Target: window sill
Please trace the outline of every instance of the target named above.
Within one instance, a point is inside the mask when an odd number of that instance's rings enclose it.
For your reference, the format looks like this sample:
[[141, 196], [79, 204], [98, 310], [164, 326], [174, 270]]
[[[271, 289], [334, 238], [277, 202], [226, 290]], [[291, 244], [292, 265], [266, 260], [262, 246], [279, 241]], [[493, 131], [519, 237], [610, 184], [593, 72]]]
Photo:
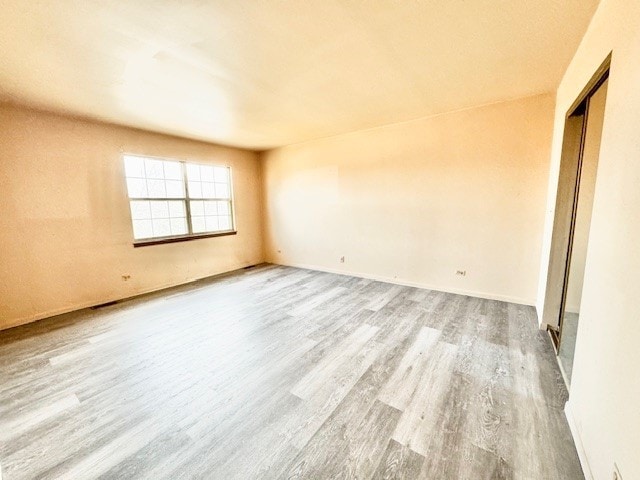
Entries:
[[206, 238], [210, 238], [223, 236], [236, 235], [237, 231], [232, 231], [216, 232], [210, 233], [169, 237], [156, 238], [136, 241], [133, 244], [133, 248], [155, 245], [188, 241]]

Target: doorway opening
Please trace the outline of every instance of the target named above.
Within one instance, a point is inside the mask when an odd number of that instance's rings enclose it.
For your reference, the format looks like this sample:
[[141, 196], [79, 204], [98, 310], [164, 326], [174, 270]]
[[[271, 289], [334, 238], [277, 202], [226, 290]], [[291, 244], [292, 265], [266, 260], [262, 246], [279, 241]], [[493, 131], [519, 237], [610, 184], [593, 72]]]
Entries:
[[564, 132], [548, 273], [543, 317], [553, 342], [566, 384], [570, 386], [580, 313], [580, 308], [593, 204], [611, 58], [610, 54], [567, 113]]

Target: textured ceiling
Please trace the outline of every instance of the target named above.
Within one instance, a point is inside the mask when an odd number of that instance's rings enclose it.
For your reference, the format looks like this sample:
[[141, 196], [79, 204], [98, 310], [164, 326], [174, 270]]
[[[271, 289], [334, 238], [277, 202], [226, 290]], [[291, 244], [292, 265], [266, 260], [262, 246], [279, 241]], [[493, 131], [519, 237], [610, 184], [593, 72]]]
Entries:
[[597, 0], [378, 0], [80, 0], [0, 0], [0, 100], [172, 134], [243, 147], [262, 149], [507, 99], [555, 90], [597, 6]]

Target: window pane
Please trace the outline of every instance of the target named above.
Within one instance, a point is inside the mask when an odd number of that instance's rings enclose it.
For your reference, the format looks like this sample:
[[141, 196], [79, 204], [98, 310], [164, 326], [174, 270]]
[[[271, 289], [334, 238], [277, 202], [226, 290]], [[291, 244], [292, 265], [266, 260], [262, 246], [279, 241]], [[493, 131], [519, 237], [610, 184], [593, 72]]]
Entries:
[[133, 220], [133, 230], [135, 239], [140, 239], [153, 237], [152, 222], [151, 220]]
[[171, 235], [183, 235], [188, 233], [187, 224], [185, 218], [172, 218], [170, 221]]
[[189, 181], [188, 184], [189, 193], [189, 197], [194, 198], [202, 198], [202, 191], [201, 182], [197, 182]]
[[163, 180], [147, 180], [148, 192], [148, 198], [166, 198], [166, 194], [165, 181]]
[[214, 167], [201, 165], [200, 167], [201, 179], [202, 181], [213, 182], [214, 180]]
[[189, 181], [199, 181], [201, 180], [200, 171], [200, 167], [199, 165], [187, 163], [186, 165], [187, 171], [187, 176]]
[[193, 232], [196, 233], [201, 233], [206, 231], [205, 217], [201, 216], [195, 216], [193, 217], [192, 218], [192, 224]]
[[210, 182], [202, 182], [202, 197], [205, 198], [215, 198], [215, 196], [214, 183]]
[[125, 169], [125, 173], [126, 177], [131, 177], [144, 178], [144, 161], [141, 157], [128, 156], [124, 156]]
[[230, 210], [230, 202], [226, 201], [219, 201], [217, 202], [218, 208], [218, 212], [217, 210], [218, 215], [228, 215], [231, 213]]
[[163, 161], [151, 159], [145, 159], [145, 168], [146, 178], [159, 179], [164, 179], [164, 174]]
[[194, 216], [203, 216], [204, 214], [204, 202], [202, 201], [191, 201], [190, 204], [191, 215]]
[[217, 183], [215, 185], [216, 193], [216, 197], [219, 198], [229, 198], [230, 196], [229, 186], [227, 184]]
[[130, 204], [132, 219], [136, 220], [137, 219], [151, 219], [151, 212], [150, 208], [149, 201], [131, 201]]
[[167, 201], [151, 201], [151, 214], [152, 218], [157, 219], [161, 218], [164, 219], [169, 218], [169, 207]]
[[217, 231], [219, 227], [218, 226], [218, 217], [216, 216], [207, 216], [205, 217], [206, 225], [206, 230], [209, 231]]
[[220, 230], [230, 230], [231, 228], [231, 218], [228, 216], [222, 216], [218, 217], [219, 226]]
[[128, 178], [127, 181], [128, 194], [130, 198], [144, 198], [148, 196], [146, 181], [144, 179]]
[[167, 198], [185, 198], [184, 191], [184, 183], [180, 180], [166, 180], [166, 188]]
[[215, 182], [225, 183], [229, 183], [229, 169], [225, 167], [214, 167], [214, 174]]
[[152, 219], [153, 225], [153, 233], [155, 237], [164, 236], [170, 236], [171, 234], [170, 219]]
[[164, 178], [169, 179], [178, 180], [182, 181], [182, 171], [181, 166], [179, 162], [171, 161], [164, 161]]
[[182, 217], [186, 217], [185, 206], [184, 201], [168, 201], [169, 211], [169, 216], [173, 218]]
[[213, 201], [205, 201], [204, 204], [204, 211], [205, 215], [217, 215], [217, 202]]

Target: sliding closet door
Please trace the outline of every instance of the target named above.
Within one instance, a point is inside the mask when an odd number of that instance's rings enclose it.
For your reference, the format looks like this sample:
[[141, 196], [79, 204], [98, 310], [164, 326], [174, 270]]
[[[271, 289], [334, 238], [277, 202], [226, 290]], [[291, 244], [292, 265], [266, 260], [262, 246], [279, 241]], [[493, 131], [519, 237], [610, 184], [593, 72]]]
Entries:
[[570, 383], [579, 318], [583, 284], [596, 180], [608, 81], [605, 81], [593, 94], [587, 102], [586, 128], [584, 134], [584, 142], [580, 167], [577, 197], [575, 208], [573, 230], [570, 253], [568, 261], [563, 309], [560, 324], [560, 336], [559, 357], [567, 382]]

